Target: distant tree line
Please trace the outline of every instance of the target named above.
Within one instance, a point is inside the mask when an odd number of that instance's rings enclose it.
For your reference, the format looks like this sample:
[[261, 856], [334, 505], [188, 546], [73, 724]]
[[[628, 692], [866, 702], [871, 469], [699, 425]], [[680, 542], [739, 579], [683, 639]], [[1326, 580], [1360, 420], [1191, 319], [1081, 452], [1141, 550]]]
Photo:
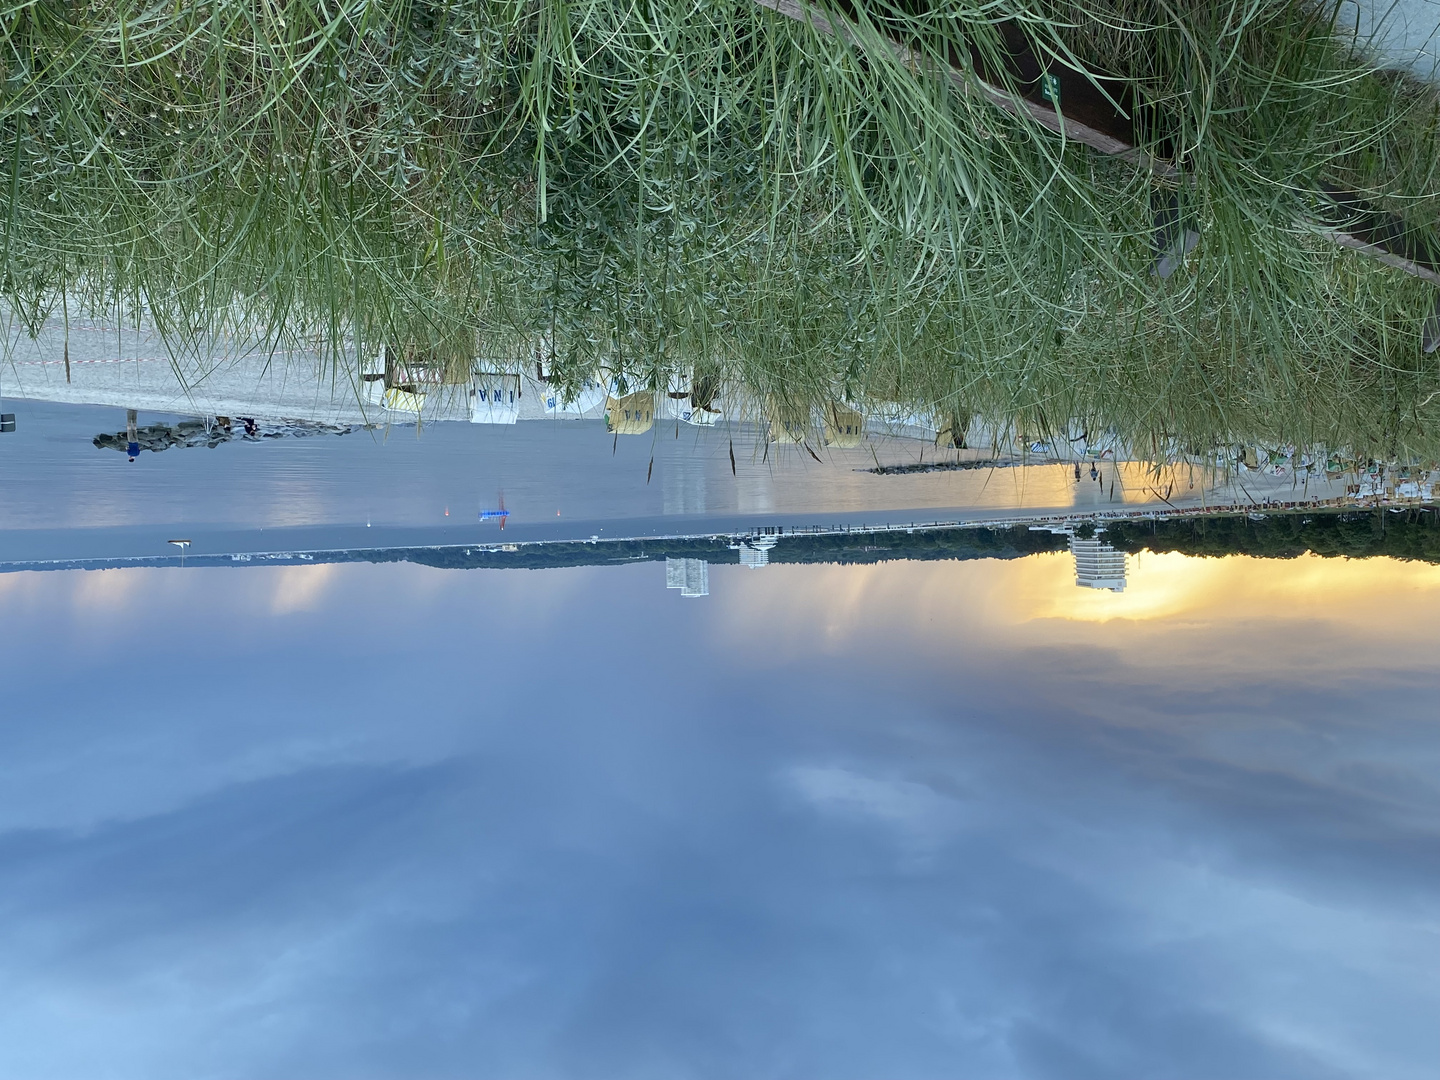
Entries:
[[1260, 558], [1291, 559], [1308, 552], [1327, 557], [1369, 558], [1379, 556], [1440, 563], [1440, 514], [1432, 510], [1415, 510], [1397, 514], [1385, 511], [1309, 514], [1275, 514], [1252, 518], [1244, 515], [1147, 521], [1124, 521], [1107, 524], [1101, 537], [1125, 552], [1174, 552], [1198, 556], [1246, 555]]
[[[713, 564], [739, 564], [739, 553], [731, 536], [667, 539], [634, 539], [515, 544], [508, 549], [499, 545], [341, 549], [290, 554], [268, 554], [237, 558], [229, 554], [192, 554], [188, 561], [194, 566], [245, 567], [260, 565], [303, 565], [362, 562], [375, 563], [407, 562], [443, 569], [550, 569], [579, 566], [611, 566], [676, 558], [700, 559]], [[1066, 550], [1066, 536], [1019, 527], [998, 528], [917, 530], [913, 533], [864, 531], [830, 535], [785, 534], [769, 553], [770, 563], [873, 563], [900, 560], [1014, 559], [1037, 553]], [[98, 569], [111, 563], [102, 559], [3, 564], [0, 571], [24, 569]], [[124, 559], [124, 566], [169, 565], [174, 557], [157, 556], [145, 559]]]
[[[1376, 512], [1273, 514], [1255, 518], [1236, 515], [1107, 523], [1098, 536], [1125, 552], [1174, 552], [1195, 556], [1241, 555], [1286, 560], [1310, 552], [1327, 557], [1384, 557], [1440, 563], [1440, 513], [1415, 510], [1402, 513]], [[444, 569], [550, 569], [573, 566], [611, 566], [676, 558], [700, 559], [716, 565], [740, 562], [730, 536], [675, 539], [638, 539], [515, 544], [511, 550], [492, 545], [340, 550], [237, 559], [230, 555], [191, 555], [191, 565], [236, 566], [360, 562], [408, 562]], [[823, 534], [784, 534], [769, 552], [770, 563], [867, 564], [893, 561], [1011, 559], [1068, 549], [1067, 535], [1017, 526]], [[8, 564], [3, 569], [92, 569], [106, 560]], [[124, 560], [125, 565], [168, 564], [172, 559], [158, 556], [152, 560]]]
[[1068, 540], [1065, 535], [1019, 527], [918, 530], [914, 532], [855, 533], [786, 537], [769, 555], [771, 563], [834, 563], [857, 564], [904, 560], [926, 561], [933, 560], [1010, 559], [1040, 553], [1067, 550]]
[[[897, 560], [925, 560], [1012, 559], [1032, 554], [1066, 549], [1067, 537], [1045, 531], [1032, 531], [1025, 527], [918, 530], [914, 532], [853, 532], [841, 534], [785, 534], [769, 553], [771, 563], [874, 563]], [[733, 541], [724, 537], [665, 540], [631, 540], [520, 545], [513, 551], [484, 548], [414, 548], [352, 553], [355, 561], [406, 561], [442, 568], [517, 568], [547, 569], [568, 566], [610, 565], [675, 558], [696, 558], [715, 564], [739, 563], [739, 554], [729, 546]]]

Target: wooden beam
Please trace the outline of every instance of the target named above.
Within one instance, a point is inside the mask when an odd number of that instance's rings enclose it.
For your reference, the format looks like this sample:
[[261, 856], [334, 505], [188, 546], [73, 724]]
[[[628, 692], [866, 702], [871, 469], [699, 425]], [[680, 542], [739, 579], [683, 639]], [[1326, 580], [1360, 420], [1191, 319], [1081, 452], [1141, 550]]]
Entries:
[[[1004, 34], [1012, 59], [1011, 76], [1022, 86], [1030, 84], [1025, 92], [1013, 93], [982, 77], [973, 59], [968, 69], [951, 62], [946, 64], [943, 73], [956, 88], [966, 94], [977, 93], [1011, 115], [1027, 116], [1064, 139], [1075, 141], [1110, 156], [1122, 158], [1158, 175], [1172, 177], [1179, 175], [1174, 165], [1134, 147], [1132, 120], [1115, 110], [1095, 87], [1091, 75], [1056, 63], [1044, 71], [1018, 31]], [[821, 33], [858, 44], [854, 27], [835, 21], [822, 10], [800, 0], [754, 0], [758, 4], [796, 21], [808, 24]], [[1041, 95], [1040, 79], [1043, 73], [1052, 73], [1059, 82], [1061, 102], [1074, 101], [1091, 107], [1078, 110], [1075, 116], [1057, 109]], [[881, 42], [899, 62], [916, 71], [931, 63], [910, 47], [884, 37]], [[1092, 107], [1096, 100], [1106, 103], [1104, 110]]]
[[1374, 206], [1357, 193], [1321, 182], [1319, 189], [1325, 201], [1320, 213], [1323, 234], [1342, 246], [1369, 254], [1384, 263], [1440, 286], [1440, 252], [1432, 238], [1412, 229], [1402, 218]]

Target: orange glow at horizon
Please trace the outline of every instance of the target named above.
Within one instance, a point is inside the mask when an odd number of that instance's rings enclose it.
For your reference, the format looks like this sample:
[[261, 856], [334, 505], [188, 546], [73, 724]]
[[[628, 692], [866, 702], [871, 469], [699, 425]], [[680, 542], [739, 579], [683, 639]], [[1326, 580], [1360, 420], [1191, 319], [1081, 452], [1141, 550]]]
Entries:
[[[810, 640], [819, 626], [826, 650], [843, 651], [867, 636], [932, 654], [952, 649], [983, 652], [999, 647], [1099, 645], [1115, 649], [1137, 664], [1163, 652], [1166, 665], [1222, 664], [1233, 670], [1274, 666], [1334, 669], [1334, 649], [1343, 647], [1346, 664], [1440, 668], [1440, 567], [1385, 558], [1354, 560], [1307, 555], [1289, 560], [1145, 553], [1130, 557], [1126, 592], [1118, 594], [1077, 587], [1070, 553], [1060, 552], [1011, 560], [887, 563], [864, 566], [776, 566], [760, 573], [733, 570], [711, 589], [725, 610], [726, 636], [752, 634], [756, 625], [768, 626], [764, 647], [779, 660], [791, 643]], [[783, 588], [763, 576], [775, 572], [787, 578]]]

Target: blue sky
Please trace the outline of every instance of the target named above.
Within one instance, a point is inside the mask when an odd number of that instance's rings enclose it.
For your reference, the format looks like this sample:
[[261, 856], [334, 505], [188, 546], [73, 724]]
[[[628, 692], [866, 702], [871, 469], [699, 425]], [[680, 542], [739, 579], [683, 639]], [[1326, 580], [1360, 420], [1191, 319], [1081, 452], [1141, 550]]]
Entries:
[[1124, 597], [1073, 590], [1062, 555], [1017, 562], [711, 570], [711, 597], [693, 602], [665, 590], [663, 565], [539, 572], [448, 572], [401, 565], [15, 574], [0, 582], [0, 687], [0, 1075], [29, 1078], [856, 1077], [1424, 1077], [1439, 1057], [1440, 794], [1434, 697], [1440, 570], [1389, 563], [1200, 561], [1146, 557]]

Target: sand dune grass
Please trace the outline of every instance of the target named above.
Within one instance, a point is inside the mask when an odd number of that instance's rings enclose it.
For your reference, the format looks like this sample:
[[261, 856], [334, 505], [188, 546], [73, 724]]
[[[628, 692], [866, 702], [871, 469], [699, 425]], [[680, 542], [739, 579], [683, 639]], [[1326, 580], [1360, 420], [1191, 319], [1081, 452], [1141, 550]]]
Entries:
[[[850, 34], [825, 34], [745, 0], [471, 2], [467, 0], [215, 0], [179, 5], [51, 0], [1, 8], [4, 302], [23, 324], [82, 308], [146, 314], [183, 350], [230, 332], [321, 343], [334, 364], [388, 341], [456, 367], [479, 355], [528, 359], [546, 341], [555, 379], [573, 385], [602, 363], [643, 387], [698, 368], [757, 399], [894, 401], [946, 417], [983, 413], [1039, 435], [1072, 419], [1157, 448], [1239, 441], [1344, 445], [1374, 456], [1436, 456], [1440, 432], [1440, 364], [1419, 347], [1435, 288], [1331, 243], [1309, 226], [1317, 183], [1343, 183], [1428, 230], [1436, 215], [1436, 97], [1426, 88], [1373, 69], [1335, 31], [1326, 8], [1289, 2], [1088, 5], [1090, 19], [1073, 25], [1073, 5], [963, 2], [847, 6]], [[942, 69], [968, 57], [1001, 69], [1003, 21], [1022, 26], [1037, 53], [1085, 63], [1122, 81], [1148, 120], [1141, 136], [1178, 166], [1169, 179], [1063, 140], [944, 77]], [[1176, 275], [1153, 277], [1154, 206], [1173, 195], [1203, 239]]]

